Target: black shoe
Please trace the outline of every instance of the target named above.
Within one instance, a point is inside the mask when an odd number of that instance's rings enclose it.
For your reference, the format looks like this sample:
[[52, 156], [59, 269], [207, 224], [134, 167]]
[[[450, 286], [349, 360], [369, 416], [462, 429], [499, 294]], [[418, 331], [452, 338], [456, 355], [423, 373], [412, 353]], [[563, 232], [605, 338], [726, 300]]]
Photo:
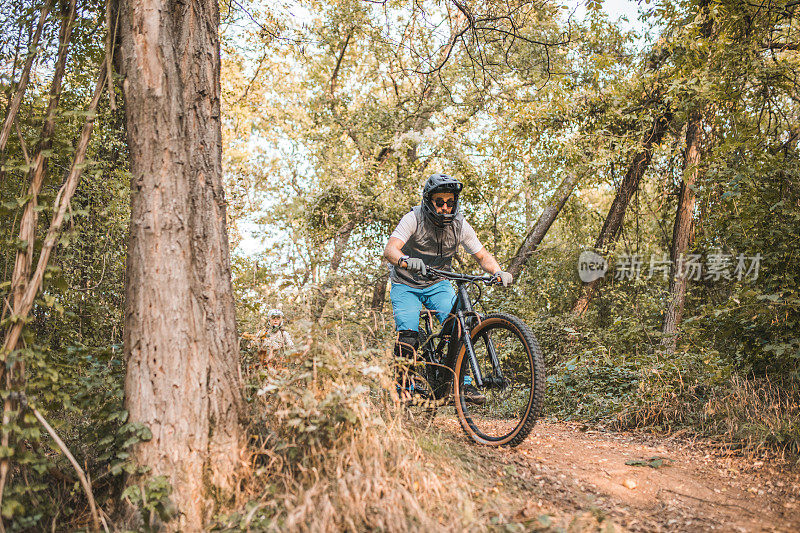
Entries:
[[475, 386], [470, 383], [462, 386], [461, 390], [461, 394], [466, 402], [475, 404], [482, 405], [486, 402], [486, 398], [484, 394], [478, 390]]

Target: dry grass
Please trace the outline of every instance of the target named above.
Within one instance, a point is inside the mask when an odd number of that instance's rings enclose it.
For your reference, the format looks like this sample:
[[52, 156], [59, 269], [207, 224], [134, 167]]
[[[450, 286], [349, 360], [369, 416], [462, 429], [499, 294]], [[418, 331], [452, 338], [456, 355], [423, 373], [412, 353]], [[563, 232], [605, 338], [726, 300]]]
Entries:
[[776, 451], [782, 454], [793, 456], [800, 456], [800, 387], [796, 381], [775, 382], [767, 378], [750, 379], [734, 376], [726, 390], [715, 392], [704, 408], [705, 424], [711, 433], [722, 436], [728, 441], [740, 443], [747, 449], [755, 452]]
[[640, 370], [640, 379], [638, 388], [617, 415], [615, 427], [621, 429], [656, 427], [669, 431], [680, 427], [697, 426], [704, 401], [702, 395], [703, 385], [694, 380], [686, 379], [672, 368], [668, 371], [645, 369]]
[[350, 530], [413, 531], [464, 530], [480, 521], [471, 499], [467, 480], [457, 466], [443, 455], [430, 454], [421, 448], [413, 434], [413, 428], [384, 392], [392, 384], [387, 366], [390, 354], [376, 350], [348, 353], [335, 344], [316, 344], [304, 353], [298, 354], [283, 368], [272, 368], [261, 374], [262, 394], [255, 396], [253, 433], [256, 437], [241, 479], [240, 490], [231, 508], [237, 510], [219, 518], [217, 529], [227, 530], [334, 531]]
[[768, 378], [747, 378], [733, 374], [725, 383], [711, 387], [700, 382], [670, 379], [664, 380], [651, 376], [640, 385], [637, 400], [619, 413], [616, 424], [617, 428], [633, 428], [656, 427], [669, 431], [681, 428], [722, 442], [725, 447], [759, 455], [780, 455], [787, 459], [796, 459], [800, 454], [800, 384], [793, 380], [774, 381]]

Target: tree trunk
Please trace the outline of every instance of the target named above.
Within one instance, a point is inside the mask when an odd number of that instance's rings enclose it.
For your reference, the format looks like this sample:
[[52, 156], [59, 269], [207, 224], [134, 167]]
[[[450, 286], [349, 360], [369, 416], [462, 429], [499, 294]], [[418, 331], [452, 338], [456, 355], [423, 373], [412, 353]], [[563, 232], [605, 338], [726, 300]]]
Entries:
[[553, 195], [534, 226], [530, 230], [515, 255], [511, 260], [508, 269], [514, 278], [518, 277], [521, 271], [550, 228], [577, 184], [578, 180], [578, 174], [572, 173], [565, 178]]
[[671, 254], [670, 296], [664, 318], [662, 345], [668, 353], [673, 353], [676, 345], [676, 339], [677, 327], [681, 320], [683, 312], [687, 282], [686, 271], [684, 264], [686, 252], [691, 244], [693, 235], [693, 216], [695, 205], [695, 193], [693, 189], [699, 175], [700, 155], [700, 143], [702, 127], [702, 113], [698, 109], [691, 113], [687, 126], [684, 176], [680, 188], [680, 196], [673, 231], [673, 240]]
[[124, 342], [127, 367], [124, 399], [132, 421], [143, 423], [152, 430], [152, 440], [136, 445], [134, 455], [139, 465], [150, 467], [149, 475], [165, 475], [173, 487], [172, 497], [180, 516], [169, 527], [186, 531], [202, 530], [212, 508], [211, 491], [230, 491], [240, 451], [240, 374], [226, 222], [226, 201], [222, 186], [221, 167], [219, 7], [216, 2], [189, 3], [159, 0], [121, 0], [120, 5], [120, 54], [132, 177], [131, 219], [126, 273]]
[[[618, 238], [626, 210], [631, 198], [638, 188], [641, 180], [652, 159], [652, 147], [660, 142], [667, 130], [671, 119], [671, 114], [667, 112], [658, 116], [643, 140], [643, 149], [636, 153], [632, 159], [622, 182], [613, 201], [595, 245], [595, 249], [599, 250], [610, 251]], [[603, 278], [584, 284], [581, 294], [575, 303], [572, 310], [574, 314], [583, 315]]]
[[329, 269], [325, 280], [322, 284], [316, 291], [312, 299], [311, 312], [313, 320], [317, 321], [321, 318], [328, 300], [337, 282], [337, 273], [352, 232], [357, 224], [355, 216], [341, 227], [334, 238], [334, 250], [329, 265]]
[[[387, 288], [387, 284], [390, 272], [386, 271], [379, 275], [374, 284], [371, 306], [371, 311], [382, 314], [386, 297]], [[381, 263], [385, 265], [385, 262]]]
[[[673, 237], [671, 253], [671, 271], [669, 287], [669, 299], [665, 313], [662, 331], [662, 345], [667, 353], [674, 353], [677, 341], [677, 330], [683, 315], [687, 282], [687, 274], [685, 264], [685, 255], [693, 239], [693, 228], [695, 204], [694, 186], [697, 181], [700, 171], [701, 152], [700, 147], [703, 123], [702, 105], [698, 105], [690, 114], [687, 124], [684, 175], [681, 184], [679, 201], [673, 231]], [[708, 0], [700, 0], [699, 9], [704, 20], [700, 30], [701, 38], [707, 40], [712, 36], [713, 20], [708, 11]]]

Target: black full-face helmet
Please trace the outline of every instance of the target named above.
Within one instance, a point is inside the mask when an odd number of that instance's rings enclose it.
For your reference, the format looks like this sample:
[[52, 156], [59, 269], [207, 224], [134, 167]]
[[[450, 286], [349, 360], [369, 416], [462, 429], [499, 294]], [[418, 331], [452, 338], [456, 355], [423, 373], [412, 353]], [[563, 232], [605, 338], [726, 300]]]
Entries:
[[[422, 208], [426, 217], [439, 227], [443, 227], [452, 224], [452, 223], [460, 209], [459, 194], [463, 186], [457, 179], [445, 174], [433, 174], [428, 179], [423, 187], [422, 196]], [[455, 202], [452, 212], [447, 214], [438, 214], [432, 200], [433, 193], [442, 193], [444, 192], [453, 193]]]

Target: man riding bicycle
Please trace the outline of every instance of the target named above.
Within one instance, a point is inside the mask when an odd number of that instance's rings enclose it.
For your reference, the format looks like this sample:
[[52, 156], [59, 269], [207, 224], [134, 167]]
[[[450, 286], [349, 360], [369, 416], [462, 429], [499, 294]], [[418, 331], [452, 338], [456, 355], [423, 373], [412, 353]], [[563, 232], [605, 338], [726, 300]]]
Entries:
[[[384, 251], [384, 256], [390, 263], [391, 289], [390, 293], [398, 339], [395, 351], [398, 356], [411, 357], [414, 353], [406, 346], [411, 346], [415, 351], [419, 344], [419, 316], [423, 306], [435, 312], [441, 324], [448, 317], [456, 298], [455, 291], [448, 280], [427, 278], [427, 268], [451, 271], [452, 259], [460, 245], [475, 258], [482, 269], [493, 275], [505, 286], [512, 284], [512, 275], [502, 270], [493, 255], [486, 250], [480, 242], [474, 230], [464, 218], [458, 201], [463, 185], [451, 176], [443, 174], [433, 174], [426, 182], [423, 188], [421, 205], [415, 207], [402, 218], [390, 237]], [[469, 381], [468, 375], [465, 379], [464, 395], [466, 400], [481, 404], [486, 399]], [[398, 385], [399, 393], [409, 394]]]

